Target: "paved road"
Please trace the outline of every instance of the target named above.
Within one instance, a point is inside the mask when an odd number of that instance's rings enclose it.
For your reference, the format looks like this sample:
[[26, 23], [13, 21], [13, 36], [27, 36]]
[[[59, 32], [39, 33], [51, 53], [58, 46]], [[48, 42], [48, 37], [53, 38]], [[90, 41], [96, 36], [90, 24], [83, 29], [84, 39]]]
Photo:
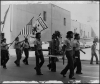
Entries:
[[[53, 80], [62, 81], [64, 83], [68, 83], [66, 82], [70, 81], [68, 77], [69, 73], [70, 72], [67, 72], [66, 77], [67, 78], [63, 78], [62, 75], [60, 75], [61, 70], [64, 68], [67, 63], [67, 59], [65, 62], [65, 65], [63, 65], [61, 58], [59, 62], [57, 62], [57, 72], [50, 72], [47, 67], [48, 61], [47, 57], [46, 59], [45, 57], [45, 62], [42, 68], [42, 71], [44, 75], [40, 76], [38, 76], [36, 75], [36, 71], [34, 70], [35, 64], [35, 59], [34, 57], [30, 57], [29, 60], [29, 65], [25, 65], [22, 63], [23, 57], [21, 61], [21, 65], [20, 67], [16, 67], [14, 63], [14, 62], [16, 58], [14, 56], [10, 56], [10, 59], [7, 64], [7, 69], [3, 69], [0, 65], [0, 82], [5, 81], [46, 81]], [[79, 80], [83, 83], [90, 82], [92, 80], [99, 80], [99, 65], [93, 64], [95, 65], [91, 65], [90, 66], [89, 61], [82, 61], [82, 70], [83, 74], [81, 75], [79, 75], [75, 74], [76, 79], [74, 80], [79, 81]]]

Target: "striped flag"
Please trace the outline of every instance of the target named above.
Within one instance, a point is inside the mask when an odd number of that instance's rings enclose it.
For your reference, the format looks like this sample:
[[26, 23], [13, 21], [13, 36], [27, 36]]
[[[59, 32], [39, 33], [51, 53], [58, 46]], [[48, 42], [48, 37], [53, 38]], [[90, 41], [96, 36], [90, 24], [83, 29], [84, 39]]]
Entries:
[[20, 35], [31, 35], [32, 33], [32, 21], [34, 17], [33, 17], [27, 25], [20, 31]]
[[20, 31], [20, 35], [30, 35], [32, 32], [31, 28], [32, 30], [32, 25], [27, 25]]
[[46, 29], [48, 28], [45, 22], [40, 15], [39, 17], [33, 25], [32, 32], [33, 36], [36, 32], [41, 32]]

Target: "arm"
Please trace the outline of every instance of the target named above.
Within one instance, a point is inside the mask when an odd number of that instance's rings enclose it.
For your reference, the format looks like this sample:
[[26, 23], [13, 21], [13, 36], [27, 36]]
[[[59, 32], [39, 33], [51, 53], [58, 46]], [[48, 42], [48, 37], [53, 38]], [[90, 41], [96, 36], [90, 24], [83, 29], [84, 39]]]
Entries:
[[84, 53], [85, 54], [86, 54], [81, 48], [80, 51]]

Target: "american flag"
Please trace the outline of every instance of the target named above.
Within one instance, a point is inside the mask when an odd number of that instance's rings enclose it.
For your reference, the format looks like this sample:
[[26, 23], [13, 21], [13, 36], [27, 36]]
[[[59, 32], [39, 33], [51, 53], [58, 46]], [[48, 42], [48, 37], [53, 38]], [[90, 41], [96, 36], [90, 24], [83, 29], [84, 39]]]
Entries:
[[33, 25], [32, 32], [34, 34], [37, 32], [41, 32], [46, 29], [48, 28], [45, 22], [40, 15]]
[[20, 35], [28, 35], [32, 34], [32, 25], [27, 25], [20, 31]]
[[33, 17], [27, 25], [25, 25], [25, 27], [20, 31], [20, 35], [31, 35], [32, 33], [32, 21], [34, 17]]

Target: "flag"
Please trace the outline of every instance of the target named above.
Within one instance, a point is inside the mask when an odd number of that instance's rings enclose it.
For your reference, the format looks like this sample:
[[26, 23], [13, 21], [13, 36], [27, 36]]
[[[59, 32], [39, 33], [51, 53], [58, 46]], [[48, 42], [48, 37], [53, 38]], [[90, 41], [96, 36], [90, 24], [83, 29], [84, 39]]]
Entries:
[[20, 31], [20, 35], [30, 35], [32, 31], [31, 32], [32, 26], [31, 25], [27, 25]]
[[32, 33], [32, 21], [34, 17], [33, 17], [25, 27], [20, 31], [20, 35], [31, 35]]
[[46, 29], [48, 28], [45, 22], [40, 15], [39, 17], [35, 22], [33, 25], [32, 32], [33, 35], [37, 33], [35, 32], [41, 32]]
[[3, 24], [5, 24], [5, 21], [7, 16], [8, 10], [9, 12], [10, 4], [9, 6], [5, 13]]

